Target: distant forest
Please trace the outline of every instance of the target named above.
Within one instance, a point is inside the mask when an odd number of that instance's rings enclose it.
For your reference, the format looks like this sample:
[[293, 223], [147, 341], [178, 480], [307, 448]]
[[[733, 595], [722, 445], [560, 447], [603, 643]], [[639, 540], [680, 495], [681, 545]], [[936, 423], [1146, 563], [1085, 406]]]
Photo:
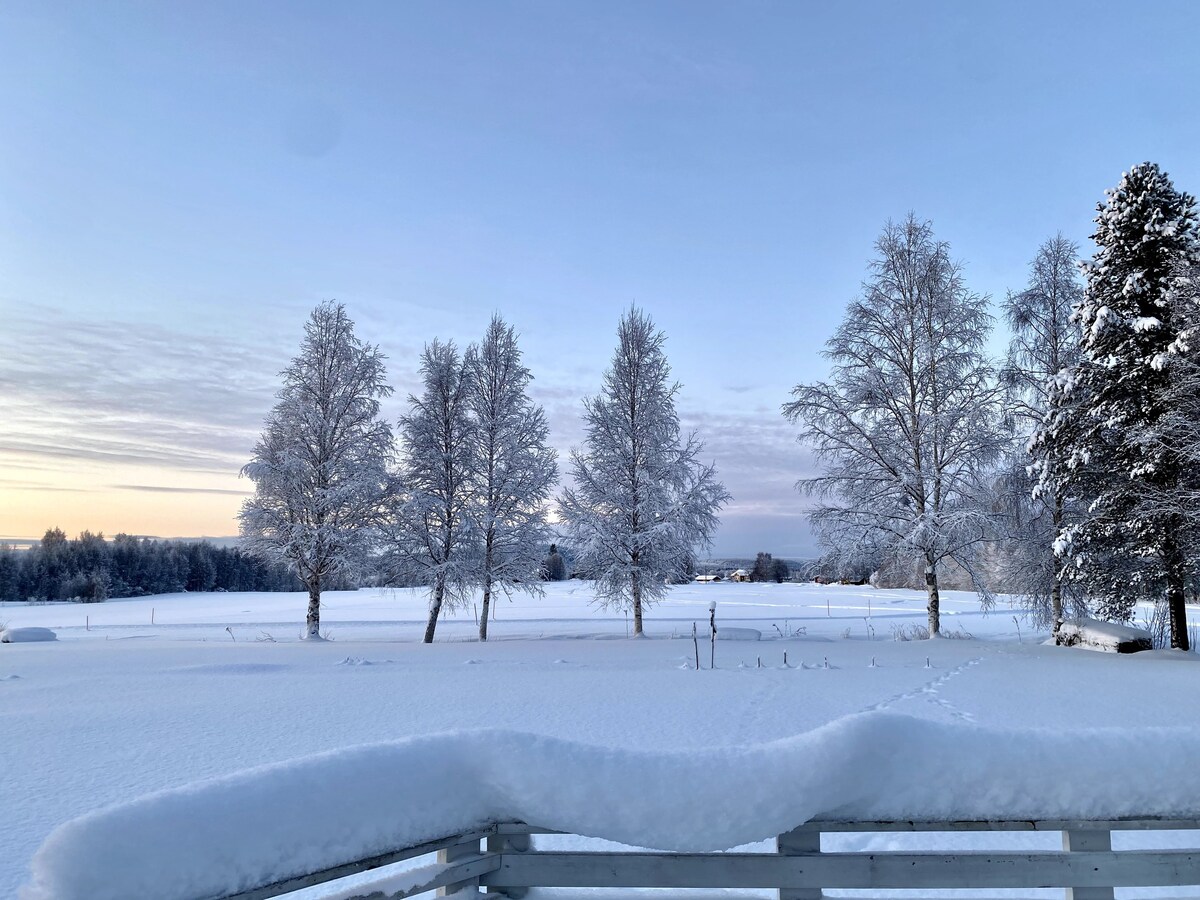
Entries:
[[111, 597], [128, 597], [189, 591], [295, 591], [303, 588], [299, 581], [282, 566], [264, 563], [236, 548], [217, 547], [207, 542], [169, 541], [119, 534], [111, 540], [87, 531], [70, 540], [61, 529], [50, 529], [26, 551], [0, 544], [0, 601], [36, 601], [71, 600], [96, 603]]

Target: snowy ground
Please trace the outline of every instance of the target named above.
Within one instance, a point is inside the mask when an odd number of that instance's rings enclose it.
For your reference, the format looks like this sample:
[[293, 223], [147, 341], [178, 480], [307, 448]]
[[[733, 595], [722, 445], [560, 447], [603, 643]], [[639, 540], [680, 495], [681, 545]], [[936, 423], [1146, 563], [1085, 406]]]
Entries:
[[[1050, 727], [1196, 725], [1200, 701], [1200, 656], [1160, 652], [1127, 657], [1042, 646], [1007, 604], [984, 616], [972, 594], [950, 592], [943, 596], [944, 628], [972, 639], [912, 642], [893, 641], [893, 628], [925, 621], [922, 593], [831, 586], [722, 584], [681, 587], [647, 617], [648, 641], [625, 640], [626, 619], [591, 609], [586, 583], [550, 584], [546, 598], [502, 603], [487, 645], [472, 641], [476, 628], [471, 612], [441, 622], [434, 646], [422, 645], [424, 598], [410, 591], [327, 594], [322, 615], [327, 644], [299, 642], [305, 598], [296, 594], [173, 595], [92, 605], [0, 605], [0, 625], [52, 627], [59, 633], [56, 643], [0, 644], [0, 710], [3, 714], [0, 897], [14, 896], [35, 849], [55, 825], [93, 809], [182, 783], [353, 744], [463, 728], [499, 727], [611, 746], [657, 749], [729, 747], [796, 735], [850, 713], [879, 708], [945, 722]], [[718, 601], [718, 627], [758, 630], [763, 640], [722, 640], [716, 646], [717, 671], [690, 671], [692, 622], [705, 632], [710, 599]], [[707, 669], [709, 646], [701, 642], [701, 661]]]

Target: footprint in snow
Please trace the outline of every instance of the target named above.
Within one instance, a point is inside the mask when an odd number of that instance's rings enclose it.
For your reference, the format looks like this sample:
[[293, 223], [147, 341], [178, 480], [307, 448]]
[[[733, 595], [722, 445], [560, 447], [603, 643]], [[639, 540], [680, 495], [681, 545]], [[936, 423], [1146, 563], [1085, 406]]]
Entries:
[[0, 681], [20, 680], [21, 676], [15, 674], [11, 674], [6, 676], [0, 677]]

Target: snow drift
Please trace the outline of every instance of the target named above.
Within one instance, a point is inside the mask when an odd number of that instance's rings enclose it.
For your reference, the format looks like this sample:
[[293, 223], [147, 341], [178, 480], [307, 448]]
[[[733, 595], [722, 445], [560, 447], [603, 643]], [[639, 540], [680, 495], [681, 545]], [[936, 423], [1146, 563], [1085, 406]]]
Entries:
[[57, 637], [55, 632], [50, 628], [29, 626], [25, 627], [10, 628], [0, 631], [0, 643], [19, 643], [32, 642], [55, 641]]
[[850, 716], [788, 739], [750, 746], [667, 752], [596, 746], [511, 731], [456, 732], [342, 749], [156, 793], [73, 820], [55, 829], [35, 855], [23, 900], [127, 900], [130, 896], [180, 900], [218, 896], [499, 821], [518, 819], [553, 829], [662, 850], [711, 851], [766, 839], [814, 818], [933, 819], [1200, 817], [1200, 730], [1187, 728], [1066, 730], [998, 729], [876, 712]]

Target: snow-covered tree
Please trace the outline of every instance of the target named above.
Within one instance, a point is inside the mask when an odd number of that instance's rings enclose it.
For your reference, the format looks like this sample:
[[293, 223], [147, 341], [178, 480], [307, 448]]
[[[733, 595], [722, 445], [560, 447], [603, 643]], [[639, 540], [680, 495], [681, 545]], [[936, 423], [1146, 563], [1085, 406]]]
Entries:
[[311, 313], [299, 354], [281, 374], [284, 382], [250, 462], [241, 471], [255, 483], [255, 496], [245, 502], [239, 515], [243, 547], [264, 561], [284, 563], [301, 579], [309, 594], [305, 633], [310, 640], [319, 638], [321, 590], [334, 578], [352, 578], [363, 570], [378, 535], [377, 528], [390, 486], [388, 469], [394, 449], [391, 428], [380, 416], [380, 401], [392, 392], [385, 379], [384, 357], [377, 347], [359, 341], [342, 303], [325, 302]]
[[1185, 587], [1193, 566], [1186, 548], [1195, 543], [1187, 508], [1188, 450], [1195, 441], [1195, 423], [1181, 423], [1179, 384], [1194, 350], [1187, 317], [1188, 273], [1199, 258], [1195, 198], [1178, 190], [1156, 164], [1143, 162], [1126, 173], [1098, 209], [1094, 260], [1085, 268], [1086, 290], [1075, 317], [1082, 331], [1082, 358], [1061, 391], [1065, 400], [1049, 419], [1042, 438], [1064, 449], [1064, 466], [1043, 478], [1043, 487], [1089, 498], [1086, 516], [1062, 529], [1057, 545], [1066, 572], [1083, 583], [1104, 617], [1127, 620], [1139, 598], [1165, 603], [1170, 617], [1172, 646], [1186, 648]]
[[809, 515], [832, 557], [910, 562], [924, 565], [930, 637], [940, 633], [938, 568], [951, 559], [967, 571], [987, 603], [990, 597], [976, 567], [979, 546], [989, 534], [989, 491], [984, 481], [1008, 441], [999, 403], [1001, 390], [983, 351], [991, 323], [986, 298], [969, 291], [946, 243], [935, 240], [930, 224], [910, 215], [904, 223], [889, 223], [879, 237], [861, 297], [850, 304], [840, 327], [827, 343], [825, 354], [834, 364], [829, 380], [795, 387], [783, 413], [800, 427], [799, 441], [812, 447], [825, 468], [821, 475], [800, 481], [798, 487], [822, 501]]
[[717, 511], [730, 498], [711, 466], [698, 461], [704, 447], [694, 434], [682, 439], [674, 400], [681, 386], [672, 381], [664, 349], [665, 336], [640, 309], [632, 308], [622, 316], [618, 329], [619, 344], [599, 395], [584, 400], [585, 444], [571, 451], [574, 487], [564, 490], [559, 500], [560, 516], [576, 554], [575, 567], [595, 581], [597, 599], [603, 606], [632, 611], [634, 636], [643, 635], [642, 609], [667, 593], [667, 583], [683, 578], [698, 546], [708, 545], [718, 523]]
[[477, 540], [469, 514], [472, 495], [471, 477], [474, 470], [475, 430], [469, 414], [469, 377], [456, 345], [435, 340], [424, 348], [420, 370], [425, 388], [420, 397], [409, 395], [410, 412], [400, 420], [402, 492], [394, 503], [389, 525], [391, 581], [428, 585], [431, 605], [424, 640], [431, 644], [441, 611], [461, 605], [468, 599], [477, 569]]
[[[1050, 409], [1050, 389], [1061, 374], [1075, 365], [1079, 355], [1079, 330], [1070, 317], [1082, 298], [1077, 246], [1060, 234], [1042, 244], [1031, 265], [1028, 285], [1020, 292], [1009, 294], [1002, 308], [1012, 334], [1001, 376], [1018, 440], [1005, 465], [998, 491], [1008, 521], [1001, 561], [1001, 588], [1024, 596], [1036, 621], [1057, 631], [1063, 621], [1063, 584], [1052, 545], [1066, 523], [1067, 507], [1063, 493], [1034, 491], [1037, 471], [1054, 465], [1054, 445], [1033, 439]], [[1082, 612], [1082, 594], [1068, 591], [1077, 612]]]
[[546, 446], [548, 427], [543, 409], [532, 402], [526, 392], [532, 376], [522, 362], [514, 329], [495, 315], [481, 343], [470, 347], [466, 355], [467, 405], [474, 421], [471, 484], [473, 496], [470, 511], [481, 548], [477, 576], [482, 592], [479, 638], [486, 641], [490, 606], [497, 589], [507, 595], [516, 590], [541, 594], [543, 548], [549, 536], [546, 521], [548, 495], [557, 479], [556, 453]]

